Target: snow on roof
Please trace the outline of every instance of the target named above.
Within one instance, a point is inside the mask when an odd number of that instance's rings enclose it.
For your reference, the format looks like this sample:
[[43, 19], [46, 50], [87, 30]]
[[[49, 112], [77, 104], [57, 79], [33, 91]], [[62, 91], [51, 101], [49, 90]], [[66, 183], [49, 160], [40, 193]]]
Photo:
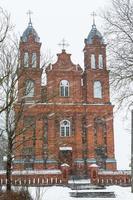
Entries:
[[68, 183], [72, 184], [70, 183], [83, 184], [87, 184], [85, 183], [89, 184], [91, 182], [90, 179], [81, 179], [77, 180], [74, 179], [70, 180], [69, 179]]
[[[13, 175], [32, 175], [35, 174], [33, 175], [40, 174], [42, 175], [47, 174], [62, 174], [61, 170], [56, 169], [53, 169], [49, 170], [29, 170], [15, 171], [12, 172]], [[1, 170], [0, 173], [1, 174], [6, 174], [6, 171], [5, 170]]]
[[30, 35], [34, 36], [35, 42], [39, 42], [40, 39], [36, 31], [33, 27], [31, 22], [29, 22], [28, 26], [24, 32], [23, 33], [21, 38], [22, 42], [27, 42], [28, 40], [29, 35]]
[[71, 167], [66, 163], [64, 163], [60, 166], [63, 167]]
[[90, 167], [94, 167], [96, 168], [100, 167], [96, 164], [92, 164], [90, 165], [88, 166]]
[[6, 171], [4, 170], [0, 170], [0, 174], [6, 174]]
[[104, 44], [104, 40], [102, 35], [97, 29], [95, 23], [94, 25], [93, 23], [92, 28], [86, 40], [87, 44], [93, 44], [93, 39], [96, 37], [98, 37], [99, 41], [100, 39], [101, 44]]
[[100, 175], [131, 175], [131, 171], [129, 170], [118, 170], [116, 171], [101, 171], [97, 173]]
[[63, 147], [59, 147], [60, 150], [72, 150], [72, 147], [65, 146]]

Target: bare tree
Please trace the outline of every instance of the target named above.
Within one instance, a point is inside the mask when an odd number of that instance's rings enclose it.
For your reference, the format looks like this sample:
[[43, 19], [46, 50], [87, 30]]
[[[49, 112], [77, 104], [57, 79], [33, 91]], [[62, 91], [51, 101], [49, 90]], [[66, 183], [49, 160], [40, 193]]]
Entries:
[[[13, 124], [11, 127], [11, 114], [13, 114], [13, 106], [14, 98], [16, 98], [16, 94], [14, 97], [14, 91], [16, 90], [16, 86], [17, 82], [16, 74], [18, 59], [18, 50], [16, 44], [12, 38], [12, 33], [13, 27], [10, 20], [10, 14], [5, 10], [3, 10], [0, 6], [0, 67], [0, 94], [1, 92], [0, 99], [0, 135], [2, 142], [6, 143], [7, 145], [8, 146], [5, 145], [3, 150], [3, 152], [1, 148], [1, 153], [4, 153], [4, 155], [7, 155], [7, 168], [9, 168], [11, 168], [11, 163], [9, 167], [9, 160], [11, 160], [11, 158], [10, 144], [9, 140], [11, 136], [11, 132], [13, 128]], [[7, 171], [7, 177], [9, 174], [8, 169]]]
[[[0, 56], [2, 55], [7, 41], [9, 40], [10, 36], [10, 32], [12, 31], [13, 27], [13, 26], [10, 21], [10, 14], [5, 10], [3, 10], [0, 6]], [[0, 74], [0, 85], [2, 84], [7, 75], [8, 74], [1, 74], [1, 71]], [[6, 108], [3, 104], [1, 105], [0, 106], [0, 113], [2, 113], [7, 107]], [[2, 70], [1, 68], [0, 70]], [[0, 100], [1, 102], [1, 98]]]
[[17, 86], [18, 78], [17, 74], [19, 62], [18, 61], [18, 53], [19, 55], [18, 46], [16, 40], [12, 39], [11, 34], [9, 40], [4, 41], [2, 45], [1, 44], [0, 59], [0, 63], [1, 67], [0, 71], [1, 77], [4, 77], [0, 87], [1, 92], [1, 96], [0, 103], [2, 108], [0, 118], [1, 116], [1, 135], [5, 135], [7, 139], [7, 152], [6, 150], [7, 160], [6, 168], [7, 176], [7, 190], [11, 190], [11, 177], [12, 159], [13, 159], [12, 155], [13, 143], [15, 135], [15, 133], [20, 117], [20, 113], [19, 115], [15, 115], [14, 110], [14, 104], [17, 98]]
[[[6, 151], [7, 161], [6, 167], [7, 185], [7, 190], [10, 191], [11, 189], [11, 181], [12, 167], [14, 156], [13, 154], [14, 150], [22, 146], [25, 141], [20, 141], [18, 145], [17, 143], [17, 139], [16, 138], [23, 134], [25, 132], [32, 127], [34, 130], [33, 123], [30, 123], [26, 126], [21, 129], [20, 127], [20, 123], [22, 118], [25, 107], [25, 97], [24, 95], [19, 103], [19, 112], [15, 112], [14, 108], [16, 103], [18, 99], [18, 82], [22, 74], [19, 72], [18, 74], [19, 68], [19, 44], [17, 40], [13, 35], [13, 27], [11, 24], [10, 20], [10, 16], [7, 11], [4, 11], [1, 7], [0, 9], [0, 94], [1, 92], [0, 99], [0, 137], [5, 139], [6, 137], [7, 148], [3, 150]], [[49, 53], [48, 53], [43, 57], [42, 62], [42, 68], [44, 69], [51, 59], [49, 55], [51, 54]], [[36, 139], [31, 137], [26, 138], [26, 140], [31, 140]], [[29, 89], [32, 90], [31, 85], [30, 85]], [[26, 91], [27, 94], [31, 91]]]
[[104, 12], [102, 17], [104, 18], [105, 22], [105, 35], [108, 42], [109, 54], [108, 56], [110, 60], [109, 61], [111, 73], [111, 80], [113, 88], [115, 100], [117, 101], [118, 108], [122, 107], [123, 106], [127, 108], [125, 109], [130, 109], [133, 105], [133, 1], [131, 0], [112, 0], [112, 5], [109, 9]]
[[[14, 156], [14, 151], [23, 147], [24, 144], [29, 141], [33, 141], [35, 143], [36, 138], [35, 135], [35, 124], [34, 120], [28, 121], [28, 119], [26, 119], [26, 123], [24, 127], [20, 127], [25, 110], [25, 101], [28, 94], [28, 93], [32, 92], [32, 85], [28, 85], [28, 89], [24, 90], [23, 88], [19, 88], [19, 89], [23, 89], [25, 92], [22, 97], [19, 101], [19, 106], [17, 106], [18, 98], [18, 82], [23, 74], [23, 71], [19, 70], [19, 45], [16, 38], [14, 40], [14, 37], [10, 36], [9, 40], [4, 42], [1, 49], [0, 54], [0, 63], [1, 67], [0, 71], [1, 77], [4, 77], [1, 83], [0, 88], [1, 91], [0, 104], [3, 109], [1, 113], [0, 114], [1, 123], [0, 134], [1, 136], [5, 135], [7, 139], [7, 149], [6, 153], [7, 157], [6, 171], [7, 183], [7, 191], [11, 191], [11, 181], [12, 167]], [[21, 157], [24, 157], [28, 159], [31, 158], [34, 153], [35, 152], [24, 152], [23, 150]], [[31, 135], [26, 136], [24, 140], [19, 140], [21, 136], [25, 134], [29, 130], [34, 133]], [[43, 64], [43, 68], [45, 68], [45, 64]], [[19, 109], [15, 112], [16, 110], [14, 109]], [[49, 61], [45, 62], [46, 63]], [[26, 86], [21, 86], [24, 87]], [[22, 149], [25, 150], [27, 149]]]
[[0, 44], [2, 44], [6, 38], [7, 38], [9, 33], [12, 29], [13, 26], [11, 25], [10, 18], [10, 14], [5, 10], [3, 10], [0, 6]]
[[7, 151], [6, 153], [7, 147], [7, 140], [6, 136], [2, 135], [0, 138], [0, 170], [4, 170], [5, 168], [6, 159], [6, 155]]

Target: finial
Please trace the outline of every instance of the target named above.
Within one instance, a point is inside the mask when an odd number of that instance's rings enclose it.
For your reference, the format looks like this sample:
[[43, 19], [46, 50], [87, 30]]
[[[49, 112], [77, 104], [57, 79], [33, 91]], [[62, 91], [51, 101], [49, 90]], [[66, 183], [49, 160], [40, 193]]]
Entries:
[[28, 22], [29, 26], [32, 26], [31, 18], [31, 14], [32, 14], [34, 13], [30, 10], [28, 10], [27, 15], [29, 15], [29, 24]]
[[93, 11], [94, 12], [90, 15], [93, 17], [93, 26], [95, 26], [95, 17], [97, 16], [95, 12]]
[[62, 52], [64, 50], [65, 52], [65, 47], [68, 47], [69, 46], [68, 42], [67, 44], [64, 38], [63, 38], [61, 42], [62, 43], [57, 44], [60, 46], [62, 46]]

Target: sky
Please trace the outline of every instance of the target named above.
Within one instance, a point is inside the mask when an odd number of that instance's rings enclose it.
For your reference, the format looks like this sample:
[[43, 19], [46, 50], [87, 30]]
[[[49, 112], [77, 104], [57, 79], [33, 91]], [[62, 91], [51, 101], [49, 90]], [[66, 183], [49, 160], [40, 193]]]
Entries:
[[[33, 26], [36, 30], [39, 36], [42, 43], [42, 52], [45, 56], [45, 53], [50, 52], [56, 61], [56, 54], [62, 51], [58, 44], [60, 43], [63, 38], [70, 44], [66, 51], [72, 54], [72, 61], [76, 64], [80, 64], [83, 68], [83, 56], [84, 40], [88, 35], [92, 25], [93, 19], [91, 15], [93, 11], [97, 14], [95, 19], [98, 30], [103, 34], [104, 26], [102, 19], [99, 17], [102, 12], [102, 10], [106, 10], [110, 5], [111, 0], [21, 0], [23, 1], [15, 0], [0, 0], [0, 4], [2, 8], [6, 9], [11, 15], [11, 20], [14, 26], [15, 32], [19, 38], [26, 28], [28, 24], [29, 19], [27, 13], [30, 9], [33, 13], [31, 16]], [[130, 161], [130, 126], [126, 119], [122, 117], [124, 115], [123, 111], [114, 114], [114, 123], [115, 141], [115, 145], [116, 157], [118, 164], [118, 169], [128, 169]]]
[[71, 45], [68, 48], [68, 52], [72, 53], [72, 60], [76, 63], [83, 64], [83, 52], [82, 52], [84, 45], [84, 40], [87, 36], [91, 28], [92, 22], [92, 18], [91, 14], [94, 10], [97, 14], [96, 21], [97, 26], [99, 30], [102, 25], [100, 17], [98, 17], [100, 10], [108, 5], [109, 0], [78, 0], [37, 0], [39, 1], [31, 0], [25, 0], [21, 1], [13, 0], [12, 1], [8, 0], [0, 0], [1, 6], [11, 13], [11, 17], [12, 21], [15, 26], [16, 33], [21, 36], [28, 23], [28, 15], [26, 14], [29, 9], [34, 13], [31, 16], [33, 25], [40, 37], [40, 41], [42, 42], [42, 49], [46, 50], [46, 52], [48, 48], [53, 56], [60, 52], [60, 48], [58, 45], [63, 38]]

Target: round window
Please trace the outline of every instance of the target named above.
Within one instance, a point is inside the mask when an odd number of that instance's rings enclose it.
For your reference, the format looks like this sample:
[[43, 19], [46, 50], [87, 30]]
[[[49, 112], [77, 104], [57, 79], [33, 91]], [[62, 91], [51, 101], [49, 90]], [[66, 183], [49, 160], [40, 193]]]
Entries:
[[66, 124], [69, 122], [65, 121], [63, 123], [64, 125], [68, 125]]

